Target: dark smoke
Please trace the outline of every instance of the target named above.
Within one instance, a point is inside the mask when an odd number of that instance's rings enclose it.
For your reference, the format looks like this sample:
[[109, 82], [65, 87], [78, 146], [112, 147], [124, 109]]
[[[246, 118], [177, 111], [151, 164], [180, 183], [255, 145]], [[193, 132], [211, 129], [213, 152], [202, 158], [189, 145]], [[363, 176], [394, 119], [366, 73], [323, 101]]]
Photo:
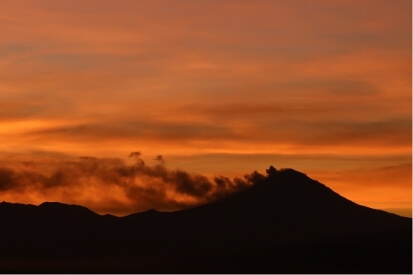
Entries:
[[[36, 170], [32, 166], [31, 170], [20, 170], [8, 168], [0, 168], [0, 193], [9, 191], [30, 192], [34, 190], [44, 192], [63, 187], [69, 195], [72, 189], [78, 190], [92, 182], [98, 185], [103, 192], [108, 186], [114, 186], [121, 189], [127, 198], [131, 200], [137, 208], [156, 208], [163, 210], [182, 208], [210, 202], [214, 200], [222, 198], [247, 187], [263, 179], [265, 177], [257, 172], [245, 175], [243, 179], [239, 178], [230, 179], [223, 176], [216, 176], [212, 181], [205, 176], [184, 171], [179, 169], [174, 170], [165, 168], [164, 159], [160, 154], [155, 159], [159, 163], [152, 166], [146, 165], [141, 158], [141, 152], [132, 152], [128, 155], [135, 160], [133, 164], [127, 164], [124, 160], [117, 158], [99, 158], [87, 156], [78, 158], [79, 160], [68, 162], [63, 162], [51, 172], [47, 173]], [[188, 200], [179, 200], [170, 193], [185, 196]]]

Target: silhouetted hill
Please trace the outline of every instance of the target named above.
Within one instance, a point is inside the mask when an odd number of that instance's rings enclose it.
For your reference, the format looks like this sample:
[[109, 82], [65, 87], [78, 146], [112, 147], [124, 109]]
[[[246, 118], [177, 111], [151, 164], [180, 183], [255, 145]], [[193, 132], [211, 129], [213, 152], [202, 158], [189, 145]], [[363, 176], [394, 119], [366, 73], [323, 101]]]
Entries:
[[291, 169], [277, 171], [270, 167], [267, 176], [249, 188], [215, 202], [190, 209], [169, 213], [152, 210], [120, 218], [108, 215], [100, 216], [84, 207], [54, 203], [45, 203], [39, 206], [4, 203], [0, 203], [1, 240], [0, 271], [7, 272], [74, 272], [157, 273], [412, 273], [412, 219], [358, 205], [341, 196], [322, 184], [309, 178], [304, 174]]
[[[362, 230], [371, 230], [380, 231], [393, 230], [411, 223], [411, 219], [388, 213], [380, 210], [376, 210], [356, 204], [336, 193], [324, 185], [309, 178], [305, 174], [289, 169], [271, 173], [264, 179], [247, 190], [237, 193], [230, 197], [212, 204], [182, 211], [179, 214], [191, 219], [199, 217], [205, 221], [205, 217], [220, 217], [228, 223], [227, 217], [231, 216], [240, 223], [245, 224], [253, 220], [272, 224], [276, 220], [283, 222], [277, 225], [277, 229], [284, 228], [288, 230], [296, 226], [295, 231], [302, 229], [303, 233], [311, 231], [310, 237], [314, 237], [317, 232], [322, 232], [322, 237], [334, 230], [334, 236], [338, 233], [347, 234], [351, 230], [355, 232]], [[212, 211], [215, 215], [209, 215]]]

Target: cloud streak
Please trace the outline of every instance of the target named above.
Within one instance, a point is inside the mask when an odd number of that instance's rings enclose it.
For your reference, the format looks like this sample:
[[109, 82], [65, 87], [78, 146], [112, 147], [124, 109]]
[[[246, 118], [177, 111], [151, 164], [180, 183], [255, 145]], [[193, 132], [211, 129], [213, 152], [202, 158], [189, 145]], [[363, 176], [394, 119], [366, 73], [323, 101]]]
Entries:
[[[228, 107], [228, 118], [235, 126], [225, 122], [218, 126], [211, 124], [202, 124], [195, 122], [182, 123], [173, 121], [165, 122], [147, 120], [143, 121], [126, 122], [115, 124], [108, 124], [101, 122], [76, 125], [51, 127], [47, 129], [35, 130], [25, 132], [26, 136], [32, 140], [36, 140], [53, 143], [55, 141], [65, 141], [88, 142], [93, 143], [98, 140], [102, 142], [118, 141], [131, 142], [138, 140], [150, 144], [162, 143], [166, 140], [171, 144], [177, 145], [184, 141], [189, 142], [201, 142], [207, 146], [211, 146], [219, 141], [228, 143], [235, 142], [240, 147], [253, 143], [258, 148], [265, 148], [269, 143], [274, 146], [278, 144], [296, 146], [316, 147], [357, 146], [379, 150], [382, 145], [390, 149], [396, 149], [401, 146], [407, 148], [411, 146], [411, 120], [401, 117], [384, 120], [350, 121], [343, 119], [326, 118], [319, 120], [305, 119], [302, 115], [294, 117], [294, 110], [290, 111], [292, 115], [288, 120], [284, 114], [279, 117], [268, 118], [262, 114], [265, 110], [257, 110], [257, 114], [252, 119], [243, 113], [244, 118], [237, 118], [235, 113], [231, 113], [231, 107]], [[270, 111], [277, 113], [276, 107]], [[210, 118], [219, 120], [215, 115]], [[240, 127], [236, 126], [238, 121]]]

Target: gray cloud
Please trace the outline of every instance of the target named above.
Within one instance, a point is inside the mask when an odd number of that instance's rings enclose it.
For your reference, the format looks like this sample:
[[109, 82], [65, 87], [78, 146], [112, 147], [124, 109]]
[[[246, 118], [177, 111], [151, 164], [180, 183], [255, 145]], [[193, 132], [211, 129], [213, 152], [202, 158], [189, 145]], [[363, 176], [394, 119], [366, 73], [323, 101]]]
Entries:
[[278, 142], [292, 142], [296, 144], [315, 145], [349, 145], [356, 146], [361, 145], [365, 146], [378, 145], [407, 145], [411, 144], [411, 139], [412, 123], [411, 119], [405, 118], [397, 118], [384, 120], [352, 122], [341, 120], [336, 120], [333, 118], [320, 121], [291, 120], [289, 121], [275, 121], [271, 123], [265, 122], [256, 127], [264, 127], [268, 130], [266, 137], [270, 138]]
[[109, 124], [101, 122], [80, 124], [76, 125], [57, 127], [51, 127], [47, 129], [37, 130], [28, 132], [27, 135], [36, 138], [52, 138], [67, 139], [79, 141], [96, 140], [104, 140], [116, 138], [117, 139], [146, 138], [153, 140], [165, 140], [176, 141], [191, 139], [232, 138], [236, 138], [239, 136], [228, 127], [211, 124], [199, 123], [164, 122], [145, 120], [147, 121], [120, 121], [115, 124]]

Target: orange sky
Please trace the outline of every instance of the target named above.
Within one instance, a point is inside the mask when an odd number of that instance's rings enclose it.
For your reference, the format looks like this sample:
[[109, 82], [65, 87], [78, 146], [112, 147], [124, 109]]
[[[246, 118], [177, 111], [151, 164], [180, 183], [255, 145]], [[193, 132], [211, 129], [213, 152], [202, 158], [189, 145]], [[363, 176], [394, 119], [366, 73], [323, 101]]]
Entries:
[[[412, 4], [409, 0], [333, 1], [329, 0], [231, 1], [116, 1], [112, 0], [68, 1], [54, 0], [36, 1], [2, 0], [0, 7], [0, 200], [33, 203], [56, 200], [86, 205], [97, 211], [121, 214], [156, 207], [166, 210], [180, 207], [180, 202], [197, 201], [201, 198], [167, 189], [163, 197], [135, 195], [126, 191], [123, 184], [112, 186], [109, 193], [102, 177], [81, 166], [86, 165], [80, 156], [95, 156], [101, 168], [116, 169], [131, 162], [126, 156], [132, 151], [141, 151], [148, 166], [157, 164], [152, 159], [161, 154], [169, 170], [179, 169], [208, 176], [223, 175], [232, 178], [257, 170], [262, 173], [271, 164], [277, 167], [290, 167], [303, 172], [357, 203], [411, 216], [412, 185]], [[71, 182], [50, 188], [35, 183], [68, 168], [80, 175]], [[132, 181], [138, 185], [150, 184], [146, 176]], [[107, 163], [108, 158], [122, 160], [124, 164]], [[29, 181], [23, 188], [12, 184]], [[165, 187], [157, 180], [158, 191]], [[177, 203], [161, 203], [166, 198]], [[84, 171], [94, 174], [86, 177]]]

